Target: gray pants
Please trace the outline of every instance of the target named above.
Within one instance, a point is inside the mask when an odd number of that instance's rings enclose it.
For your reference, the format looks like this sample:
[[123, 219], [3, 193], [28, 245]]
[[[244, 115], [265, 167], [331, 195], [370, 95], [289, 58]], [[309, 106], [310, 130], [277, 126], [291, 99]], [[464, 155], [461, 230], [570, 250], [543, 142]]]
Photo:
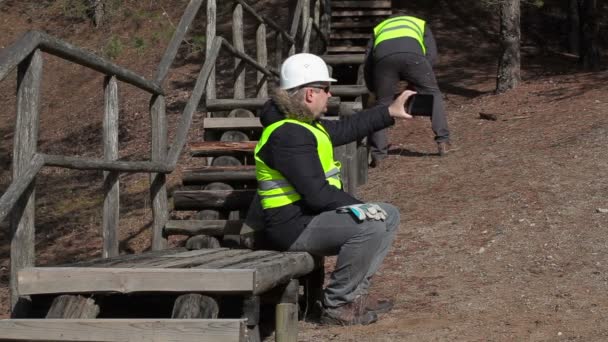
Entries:
[[398, 209], [390, 204], [378, 203], [388, 214], [387, 221], [367, 220], [361, 223], [356, 222], [350, 213], [338, 213], [334, 211], [323, 212], [312, 220], [294, 243], [290, 246], [289, 251], [305, 251], [315, 255], [325, 256], [338, 255], [335, 269], [330, 276], [330, 280], [324, 291], [324, 306], [329, 307], [338, 307], [351, 302], [359, 295], [366, 294], [372, 277], [377, 271], [388, 252], [399, 226], [400, 218]]
[[[376, 91], [376, 95], [379, 103], [387, 105], [392, 102], [397, 91], [397, 85], [400, 80], [404, 80], [413, 85], [418, 93], [434, 95], [433, 111], [431, 119], [436, 142], [448, 142], [450, 138], [442, 96], [430, 62], [423, 55], [412, 53], [395, 53], [374, 62], [374, 67], [373, 80]], [[388, 142], [386, 129], [374, 133], [368, 137], [371, 147], [372, 158], [376, 158], [380, 159], [387, 156]]]

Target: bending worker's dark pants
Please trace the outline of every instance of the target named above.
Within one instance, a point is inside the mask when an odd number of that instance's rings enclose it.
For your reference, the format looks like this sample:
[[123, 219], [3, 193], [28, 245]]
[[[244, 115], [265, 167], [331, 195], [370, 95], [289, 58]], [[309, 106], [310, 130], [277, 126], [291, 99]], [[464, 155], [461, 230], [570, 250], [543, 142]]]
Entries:
[[[449, 142], [449, 133], [442, 95], [437, 83], [431, 64], [424, 56], [416, 53], [395, 53], [374, 61], [374, 68], [373, 81], [376, 92], [378, 103], [388, 105], [392, 102], [397, 91], [397, 85], [400, 80], [405, 80], [415, 87], [417, 92], [423, 94], [430, 94], [434, 95], [433, 111], [431, 119], [432, 121], [432, 129], [435, 134], [435, 142]], [[371, 148], [372, 158], [377, 158], [381, 159], [387, 155], [388, 144], [387, 131], [385, 129], [376, 132], [368, 137]]]

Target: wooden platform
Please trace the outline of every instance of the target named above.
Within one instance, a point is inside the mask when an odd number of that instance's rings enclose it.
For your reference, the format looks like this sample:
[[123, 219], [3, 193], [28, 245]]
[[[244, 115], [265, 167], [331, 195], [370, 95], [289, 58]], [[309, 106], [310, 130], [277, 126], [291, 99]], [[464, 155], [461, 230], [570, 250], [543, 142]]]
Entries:
[[134, 256], [112, 258], [83, 263], [53, 267], [36, 267], [23, 269], [18, 274], [18, 287], [21, 294], [25, 295], [63, 293], [124, 293], [147, 292], [194, 292], [217, 293], [244, 293], [261, 294], [280, 284], [309, 273], [314, 269], [314, 259], [307, 253], [299, 253], [220, 248], [189, 251], [181, 248], [157, 252], [146, 253]]

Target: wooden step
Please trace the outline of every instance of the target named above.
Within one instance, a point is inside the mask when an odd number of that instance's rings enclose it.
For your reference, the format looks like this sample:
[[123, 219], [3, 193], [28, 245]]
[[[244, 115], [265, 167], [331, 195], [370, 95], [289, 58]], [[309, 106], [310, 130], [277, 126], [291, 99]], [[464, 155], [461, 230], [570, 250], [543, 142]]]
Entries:
[[380, 0], [376, 1], [332, 1], [331, 6], [333, 8], [376, 8], [391, 9], [392, 5], [390, 0]]
[[388, 17], [392, 14], [392, 10], [343, 10], [339, 11], [332, 11], [332, 17], [373, 17], [384, 16]]
[[371, 29], [377, 25], [381, 21], [377, 20], [355, 20], [349, 19], [351, 20], [333, 21], [331, 25], [332, 30], [341, 29], [369, 29], [371, 35], [372, 30]]
[[352, 53], [365, 52], [366, 48], [361, 46], [329, 46], [326, 50], [330, 53], [342, 53], [340, 52], [347, 53]]
[[198, 235], [221, 236], [225, 235], [227, 233], [233, 233], [234, 231], [238, 231], [243, 234], [253, 232], [249, 229], [243, 229], [244, 220], [169, 220], [164, 228], [164, 233], [167, 235], [187, 235], [191, 236]]
[[212, 342], [216, 341], [235, 342], [246, 341], [247, 333], [247, 319], [6, 319], [0, 321], [0, 339], [18, 341], [101, 341], [106, 342], [121, 341], [127, 342], [146, 341], [189, 342]]
[[205, 118], [203, 122], [203, 128], [206, 130], [219, 130], [223, 131], [228, 130], [262, 130], [262, 124], [260, 123], [260, 119], [256, 117], [252, 118], [244, 117], [227, 117], [225, 118]]
[[215, 182], [224, 182], [228, 183], [243, 182], [252, 182], [256, 180], [255, 167], [254, 165], [243, 165], [241, 166], [209, 166], [194, 168], [185, 168], [182, 174], [182, 181], [184, 185], [193, 184], [199, 184]]
[[247, 210], [256, 192], [256, 189], [239, 189], [237, 190], [178, 190], [173, 193], [173, 204], [175, 210], [201, 210], [208, 209], [232, 211], [237, 210]]
[[369, 33], [363, 33], [343, 32], [332, 32], [331, 34], [331, 38], [332, 40], [339, 39], [369, 39], [373, 36]]
[[195, 142], [190, 144], [191, 155], [195, 157], [206, 157], [226, 155], [250, 155], [254, 152], [257, 141], [228, 142], [212, 141], [205, 141], [201, 142]]
[[363, 64], [365, 59], [365, 54], [361, 53], [357, 54], [348, 54], [326, 55], [321, 55], [322, 59], [328, 64], [334, 66], [334, 65], [351, 64]]

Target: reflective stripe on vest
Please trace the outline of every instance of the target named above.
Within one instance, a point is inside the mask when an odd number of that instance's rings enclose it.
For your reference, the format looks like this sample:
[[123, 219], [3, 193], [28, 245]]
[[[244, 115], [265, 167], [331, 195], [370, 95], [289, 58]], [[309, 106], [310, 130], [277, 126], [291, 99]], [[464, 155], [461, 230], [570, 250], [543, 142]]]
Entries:
[[398, 17], [390, 18], [383, 21], [374, 28], [374, 48], [380, 43], [387, 40], [397, 38], [408, 37], [416, 39], [419, 43], [424, 54], [426, 54], [426, 48], [424, 44], [424, 33], [426, 22], [415, 17], [407, 16], [400, 16]]
[[290, 119], [287, 119], [277, 122], [265, 128], [259, 140], [255, 150], [256, 176], [258, 184], [258, 194], [260, 195], [262, 207], [266, 209], [284, 206], [300, 200], [301, 196], [297, 193], [295, 189], [280, 172], [269, 167], [262, 159], [258, 157], [258, 153], [268, 140], [271, 134], [278, 128], [286, 123], [291, 123], [299, 125], [306, 128], [315, 136], [317, 143], [317, 152], [327, 181], [331, 185], [341, 189], [342, 185], [340, 177], [340, 163], [333, 160], [333, 146], [330, 140], [327, 132], [321, 124], [317, 123], [313, 125]]

